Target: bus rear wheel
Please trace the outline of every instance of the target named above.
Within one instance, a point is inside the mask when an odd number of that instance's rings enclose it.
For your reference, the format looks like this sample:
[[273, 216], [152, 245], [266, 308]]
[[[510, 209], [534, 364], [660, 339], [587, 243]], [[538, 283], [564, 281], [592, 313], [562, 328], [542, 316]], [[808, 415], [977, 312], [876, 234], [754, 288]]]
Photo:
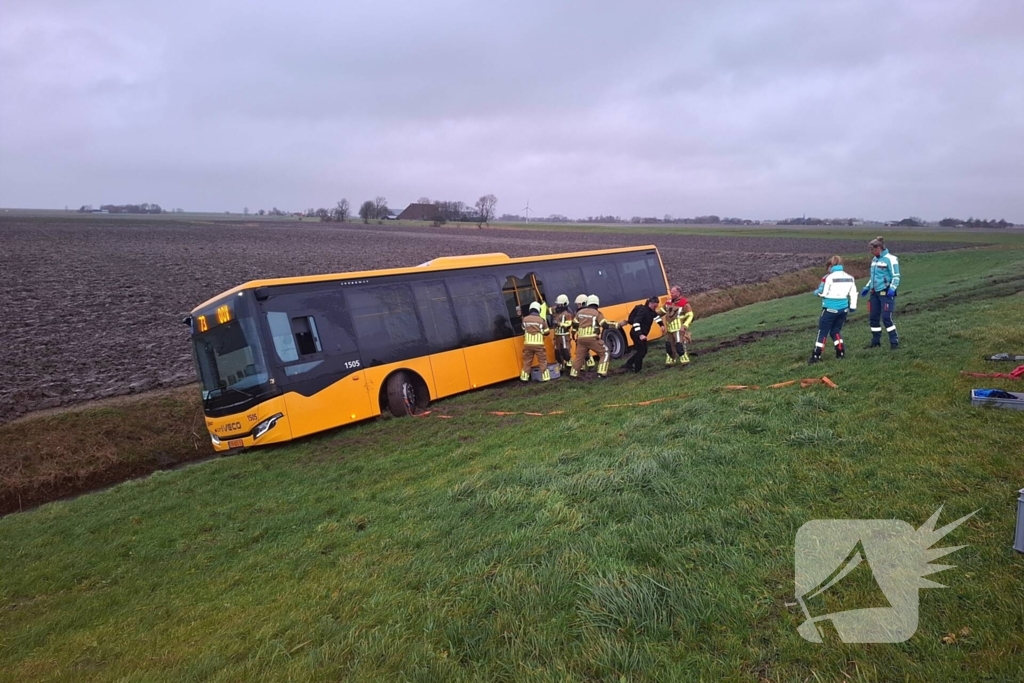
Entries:
[[388, 408], [392, 415], [398, 417], [415, 414], [428, 405], [429, 398], [426, 388], [417, 376], [409, 372], [401, 371], [390, 376], [386, 383], [386, 395]]
[[627, 347], [626, 339], [623, 333], [616, 329], [610, 329], [605, 332], [603, 336], [603, 342], [607, 351], [612, 359], [619, 359], [625, 354]]

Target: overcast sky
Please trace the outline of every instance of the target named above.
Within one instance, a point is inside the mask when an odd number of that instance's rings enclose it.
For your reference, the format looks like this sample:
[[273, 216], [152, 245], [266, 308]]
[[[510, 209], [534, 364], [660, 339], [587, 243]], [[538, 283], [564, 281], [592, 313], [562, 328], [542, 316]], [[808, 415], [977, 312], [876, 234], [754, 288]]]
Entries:
[[4, 0], [0, 28], [0, 206], [62, 208], [66, 205], [150, 202], [188, 210], [303, 209], [383, 195], [397, 208], [422, 196], [471, 202], [487, 192], [498, 196], [498, 213], [519, 213], [528, 200], [538, 215], [720, 215], [764, 218], [802, 215], [890, 218], [997, 217], [1024, 223], [1024, 3], [1019, 0], [735, 2], [390, 1], [228, 0]]

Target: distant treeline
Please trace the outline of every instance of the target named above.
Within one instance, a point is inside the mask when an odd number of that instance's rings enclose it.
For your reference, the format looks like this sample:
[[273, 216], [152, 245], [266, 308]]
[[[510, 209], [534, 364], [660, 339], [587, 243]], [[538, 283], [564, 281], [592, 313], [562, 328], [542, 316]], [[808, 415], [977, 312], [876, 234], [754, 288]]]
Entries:
[[117, 213], [136, 214], [159, 214], [165, 212], [159, 204], [143, 203], [138, 205], [127, 204], [125, 205], [115, 205], [109, 204], [105, 205], [101, 205], [99, 209], [94, 209], [92, 205], [84, 205], [77, 211], [81, 213], [102, 212], [113, 214]]
[[1014, 224], [1003, 219], [998, 221], [969, 218], [965, 221], [957, 218], [945, 218], [939, 221], [939, 225], [943, 227], [957, 227], [980, 228], [1001, 228], [1014, 227]]
[[823, 226], [853, 226], [856, 219], [850, 218], [835, 218], [825, 219], [813, 217], [801, 217], [797, 218], [789, 218], [777, 221], [777, 225], [800, 225]]
[[[545, 223], [588, 223], [611, 224], [645, 224], [714, 225], [760, 225], [762, 221], [730, 217], [723, 218], [716, 215], [697, 216], [692, 218], [677, 217], [667, 214], [662, 217], [650, 216], [634, 216], [627, 219], [620, 216], [606, 215], [589, 216], [585, 218], [573, 219], [561, 214], [551, 214], [547, 216], [534, 216], [532, 220]], [[498, 219], [503, 222], [513, 222], [525, 220], [523, 216], [516, 214], [504, 214]]]

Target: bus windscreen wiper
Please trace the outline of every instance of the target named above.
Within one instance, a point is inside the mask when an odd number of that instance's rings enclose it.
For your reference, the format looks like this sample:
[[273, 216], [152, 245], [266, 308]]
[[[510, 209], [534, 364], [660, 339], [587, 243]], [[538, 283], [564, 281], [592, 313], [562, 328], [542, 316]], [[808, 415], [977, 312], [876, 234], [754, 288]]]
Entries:
[[219, 391], [219, 396], [223, 396], [227, 392], [234, 392], [242, 396], [246, 400], [251, 400], [253, 396], [239, 389], [232, 387], [219, 387], [208, 392], [207, 397], [204, 401], [204, 408], [208, 408], [208, 402], [214, 397], [213, 392], [215, 391]]

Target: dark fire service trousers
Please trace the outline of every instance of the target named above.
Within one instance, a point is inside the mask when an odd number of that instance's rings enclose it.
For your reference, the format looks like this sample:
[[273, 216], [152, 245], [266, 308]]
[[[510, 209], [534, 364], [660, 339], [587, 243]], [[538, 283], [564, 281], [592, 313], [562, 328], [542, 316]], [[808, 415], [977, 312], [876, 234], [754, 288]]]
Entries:
[[598, 357], [598, 365], [597, 374], [600, 376], [606, 375], [608, 370], [608, 355], [602, 340], [593, 336], [592, 338], [578, 338], [577, 341], [572, 372], [577, 375], [586, 362], [590, 352], [594, 352]]

